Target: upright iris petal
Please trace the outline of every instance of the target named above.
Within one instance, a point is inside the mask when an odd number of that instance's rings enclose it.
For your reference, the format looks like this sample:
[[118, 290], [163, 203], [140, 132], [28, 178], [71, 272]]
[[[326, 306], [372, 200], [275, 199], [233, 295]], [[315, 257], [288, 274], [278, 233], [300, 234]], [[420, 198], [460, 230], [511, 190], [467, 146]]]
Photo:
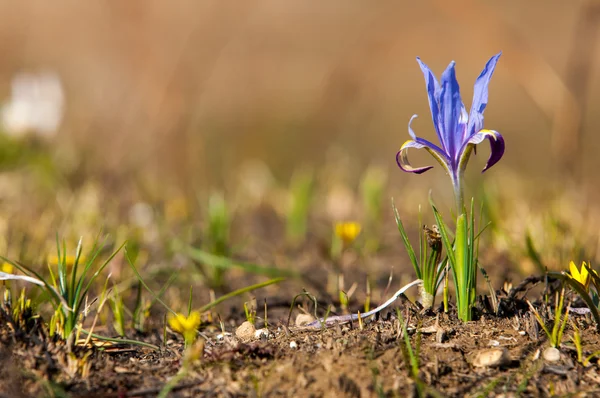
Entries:
[[455, 61], [451, 62], [442, 75], [439, 82], [426, 64], [417, 58], [425, 79], [432, 119], [440, 143], [440, 147], [417, 136], [411, 128], [411, 123], [416, 115], [411, 118], [408, 128], [411, 139], [405, 142], [402, 146], [396, 157], [399, 167], [405, 171], [419, 174], [428, 170], [433, 166], [417, 167], [411, 166], [406, 152], [409, 148], [426, 149], [444, 168], [451, 177], [459, 206], [462, 206], [462, 185], [461, 181], [470, 155], [475, 146], [487, 139], [490, 143], [491, 153], [483, 172], [488, 169], [502, 158], [505, 146], [503, 137], [497, 131], [483, 129], [483, 114], [488, 102], [488, 86], [501, 52], [490, 59], [475, 82], [473, 99], [470, 113], [467, 112], [460, 95], [460, 90], [455, 71]]

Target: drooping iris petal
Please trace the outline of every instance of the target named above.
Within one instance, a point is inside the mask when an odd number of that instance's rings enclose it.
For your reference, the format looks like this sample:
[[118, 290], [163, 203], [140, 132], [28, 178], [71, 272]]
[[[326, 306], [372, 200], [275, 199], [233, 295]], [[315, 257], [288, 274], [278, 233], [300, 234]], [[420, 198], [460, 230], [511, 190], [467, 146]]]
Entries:
[[500, 160], [504, 154], [505, 146], [504, 140], [501, 134], [496, 131], [492, 130], [483, 129], [469, 138], [469, 140], [462, 147], [459, 162], [459, 168], [466, 166], [466, 163], [470, 154], [470, 149], [481, 143], [486, 139], [488, 139], [490, 143], [490, 156], [482, 172], [484, 172]]
[[446, 163], [451, 162], [444, 150], [428, 140], [417, 137], [412, 128], [411, 125], [414, 119], [418, 117], [418, 115], [413, 115], [410, 120], [408, 126], [409, 134], [412, 138], [416, 142], [435, 151], [440, 156], [444, 159]]
[[411, 165], [408, 159], [407, 152], [409, 148], [421, 149], [425, 148], [429, 152], [447, 169], [447, 166], [444, 165], [443, 160], [435, 151], [428, 148], [428, 146], [417, 142], [413, 140], [408, 140], [402, 145], [401, 149], [397, 152], [396, 159], [398, 165], [403, 171], [418, 174], [423, 173], [434, 167], [430, 166], [418, 167], [416, 168]]
[[460, 120], [462, 108], [464, 107], [460, 94], [459, 85], [456, 78], [455, 69], [455, 62], [452, 61], [441, 76], [441, 89], [439, 101], [440, 111], [440, 127], [442, 139], [442, 146], [446, 152], [453, 161], [457, 160], [457, 153], [463, 143], [462, 133], [460, 130]]
[[410, 148], [427, 150], [438, 162], [446, 171], [449, 175], [451, 172], [451, 162], [442, 149], [427, 140], [418, 137], [414, 140], [409, 140], [404, 143], [396, 155], [396, 160], [399, 167], [404, 171], [420, 174], [434, 167], [432, 166], [427, 166], [416, 168], [411, 165], [408, 159], [407, 153]]
[[469, 137], [483, 128], [483, 113], [487, 105], [488, 99], [488, 86], [498, 60], [502, 53], [501, 52], [490, 58], [490, 59], [477, 79], [474, 86], [474, 92], [472, 105], [469, 117], [468, 129], [467, 127]]
[[413, 115], [410, 120], [408, 126], [409, 134], [413, 139], [405, 142], [396, 156], [398, 166], [404, 171], [420, 174], [432, 168], [434, 166], [427, 166], [416, 168], [412, 167], [408, 159], [407, 152], [408, 148], [425, 149], [445, 168], [448, 173], [450, 173], [450, 160], [444, 150], [427, 140], [417, 137], [411, 126], [412, 122], [418, 115]]

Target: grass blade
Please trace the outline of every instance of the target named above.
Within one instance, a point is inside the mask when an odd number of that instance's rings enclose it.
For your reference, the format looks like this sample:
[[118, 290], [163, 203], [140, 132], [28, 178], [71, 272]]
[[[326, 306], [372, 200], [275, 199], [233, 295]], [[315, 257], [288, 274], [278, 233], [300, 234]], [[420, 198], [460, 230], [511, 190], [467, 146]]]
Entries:
[[265, 282], [259, 283], [246, 287], [242, 288], [226, 294], [211, 302], [201, 307], [198, 311], [201, 312], [205, 312], [219, 304], [231, 298], [253, 290], [259, 289], [267, 286], [281, 282], [286, 279], [282, 277], [271, 279]]
[[421, 271], [419, 265], [416, 255], [408, 237], [406, 231], [400, 218], [399, 213], [392, 199], [392, 206], [397, 226], [399, 232], [401, 236], [405, 247], [409, 257], [417, 276], [417, 279], [422, 279]]

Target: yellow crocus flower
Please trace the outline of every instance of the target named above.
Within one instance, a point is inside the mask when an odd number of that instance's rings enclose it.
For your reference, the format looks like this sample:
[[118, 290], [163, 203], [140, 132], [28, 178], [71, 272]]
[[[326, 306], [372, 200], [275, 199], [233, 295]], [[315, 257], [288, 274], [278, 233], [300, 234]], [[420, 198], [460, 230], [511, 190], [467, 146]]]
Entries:
[[361, 232], [361, 224], [357, 222], [337, 222], [334, 229], [337, 236], [347, 245], [353, 242]]
[[197, 330], [201, 323], [200, 313], [196, 311], [192, 311], [187, 318], [184, 314], [179, 313], [169, 318], [169, 325], [173, 331], [182, 335], [183, 335], [186, 345], [192, 344], [195, 340], [197, 336]]
[[573, 261], [571, 261], [569, 266], [570, 270], [571, 277], [582, 285], [587, 290], [589, 286], [590, 279], [589, 275], [588, 268], [585, 262], [583, 262], [581, 268], [581, 272], [577, 267]]
[[13, 265], [7, 262], [3, 262], [0, 268], [1, 271], [8, 274], [12, 274], [14, 269]]
[[[57, 255], [48, 255], [47, 260], [48, 264], [52, 266], [57, 266], [59, 263], [59, 259]], [[65, 259], [65, 262], [66, 266], [73, 266], [75, 262], [76, 258], [76, 256], [71, 255], [67, 255]], [[79, 264], [85, 263], [86, 259], [85, 255], [81, 255], [79, 259]]]

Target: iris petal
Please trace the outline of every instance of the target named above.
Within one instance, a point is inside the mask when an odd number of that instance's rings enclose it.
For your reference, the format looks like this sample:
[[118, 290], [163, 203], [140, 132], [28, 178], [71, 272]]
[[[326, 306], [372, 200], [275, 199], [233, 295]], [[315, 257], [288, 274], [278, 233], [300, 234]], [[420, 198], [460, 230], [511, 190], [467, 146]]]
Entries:
[[442, 142], [440, 133], [441, 129], [439, 125], [439, 103], [438, 105], [441, 90], [438, 82], [435, 76], [426, 64], [422, 62], [420, 58], [416, 57], [417, 61], [423, 73], [425, 79], [428, 96], [429, 104], [431, 112], [433, 123], [437, 134]]
[[474, 86], [474, 92], [472, 105], [469, 118], [468, 129], [469, 135], [472, 135], [483, 128], [483, 113], [487, 105], [488, 99], [488, 86], [498, 60], [502, 53], [501, 52], [490, 58], [483, 70], [477, 79]]
[[431, 150], [436, 151], [438, 156], [444, 159], [445, 164], [450, 164], [450, 159], [447, 154], [444, 150], [433, 143], [425, 139], [416, 136], [411, 126], [413, 120], [419, 116], [417, 115], [413, 115], [410, 120], [408, 125], [409, 135], [414, 139], [412, 140], [416, 142], [424, 147], [430, 148]]
[[489, 140], [491, 152], [485, 167], [482, 171], [483, 173], [490, 168], [502, 158], [505, 148], [504, 140], [501, 134], [496, 131], [484, 129], [470, 137], [470, 138], [463, 146], [461, 150], [459, 165], [459, 168], [464, 168], [470, 154], [472, 148], [487, 139]]
[[440, 108], [440, 127], [442, 139], [442, 146], [448, 154], [451, 159], [455, 159], [459, 149], [463, 143], [463, 135], [459, 128], [462, 110], [464, 106], [461, 99], [459, 85], [456, 78], [455, 67], [455, 62], [452, 61], [442, 75], [441, 79]]
[[427, 166], [416, 168], [412, 167], [408, 159], [407, 152], [409, 148], [420, 149], [425, 149], [443, 166], [447, 173], [450, 173], [450, 169], [449, 160], [440, 148], [426, 140], [418, 138], [415, 140], [409, 140], [404, 143], [396, 155], [396, 160], [399, 167], [404, 171], [420, 174], [434, 167], [432, 166]]

